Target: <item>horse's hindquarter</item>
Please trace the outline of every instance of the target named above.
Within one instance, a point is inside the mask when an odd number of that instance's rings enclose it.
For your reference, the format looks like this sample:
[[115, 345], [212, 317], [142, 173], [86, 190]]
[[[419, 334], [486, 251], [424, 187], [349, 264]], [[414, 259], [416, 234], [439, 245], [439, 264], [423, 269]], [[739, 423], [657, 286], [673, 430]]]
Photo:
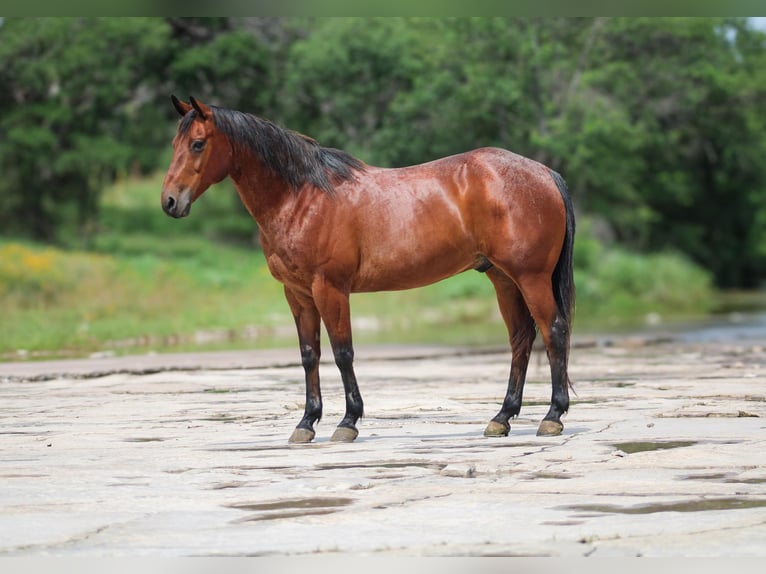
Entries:
[[487, 185], [487, 199], [483, 207], [477, 209], [476, 220], [483, 245], [483, 253], [493, 262], [503, 264], [504, 270], [515, 277], [520, 274], [551, 274], [560, 256], [566, 231], [566, 206], [549, 168], [535, 161], [504, 150], [489, 148], [477, 151], [481, 164], [494, 174], [496, 185]]

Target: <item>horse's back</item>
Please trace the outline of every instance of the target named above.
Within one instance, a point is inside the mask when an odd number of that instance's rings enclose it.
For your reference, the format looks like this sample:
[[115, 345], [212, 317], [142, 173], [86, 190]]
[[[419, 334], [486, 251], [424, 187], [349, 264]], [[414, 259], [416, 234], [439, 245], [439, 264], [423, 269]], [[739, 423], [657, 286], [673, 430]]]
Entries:
[[419, 164], [400, 168], [380, 168], [368, 165], [368, 173], [362, 178], [366, 182], [358, 188], [387, 196], [422, 196], [436, 191], [453, 199], [482, 200], [481, 195], [508, 199], [519, 193], [551, 194], [557, 202], [558, 191], [549, 168], [535, 160], [499, 147], [483, 147]]

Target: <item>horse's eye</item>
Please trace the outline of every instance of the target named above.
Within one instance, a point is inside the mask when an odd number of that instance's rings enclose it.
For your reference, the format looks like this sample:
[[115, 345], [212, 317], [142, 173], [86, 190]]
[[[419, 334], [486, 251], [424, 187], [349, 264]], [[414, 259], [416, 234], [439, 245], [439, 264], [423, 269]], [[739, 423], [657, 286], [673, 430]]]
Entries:
[[197, 152], [198, 153], [202, 151], [204, 149], [205, 145], [205, 141], [203, 140], [195, 140], [191, 143], [190, 147], [193, 152]]

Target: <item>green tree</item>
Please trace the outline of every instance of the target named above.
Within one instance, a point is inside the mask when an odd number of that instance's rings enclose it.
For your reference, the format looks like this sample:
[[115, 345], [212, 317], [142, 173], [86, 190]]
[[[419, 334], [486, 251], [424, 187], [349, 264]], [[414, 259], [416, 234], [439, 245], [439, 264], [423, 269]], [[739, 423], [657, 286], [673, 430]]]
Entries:
[[284, 73], [284, 83], [280, 93], [282, 105], [275, 115], [290, 127], [303, 131], [326, 145], [344, 148], [371, 163], [390, 164], [390, 153], [382, 143], [386, 129], [400, 127], [389, 117], [393, 100], [404, 97], [411, 89], [413, 78], [422, 73], [425, 65], [424, 56], [428, 38], [418, 34], [412, 22], [401, 18], [381, 19], [335, 18], [313, 22], [311, 33], [291, 45]]
[[753, 286], [766, 279], [766, 172], [759, 167], [766, 148], [766, 117], [761, 110], [766, 90], [766, 36], [742, 18], [362, 18], [305, 19], [223, 18], [55, 18], [5, 19], [0, 26], [0, 221], [4, 234], [22, 233], [47, 240], [75, 227], [86, 237], [97, 212], [101, 188], [118, 174], [159, 169], [177, 118], [167, 100], [170, 93], [197, 96], [211, 103], [263, 115], [378, 165], [408, 165], [482, 146], [497, 145], [534, 158], [561, 172], [569, 183], [578, 211], [594, 216], [605, 233], [634, 250], [680, 250], [715, 273], [719, 285]]
[[286, 62], [285, 53], [294, 40], [304, 34], [304, 21], [295, 19], [273, 18], [168, 18], [167, 23], [172, 31], [172, 61], [167, 69], [168, 89], [184, 97], [191, 95], [225, 107], [260, 114], [269, 114], [279, 106], [276, 96], [278, 79]]
[[321, 21], [313, 32], [292, 46], [285, 79], [284, 118], [320, 139], [365, 155], [364, 159], [386, 165], [406, 165], [482, 146], [497, 145], [546, 160], [555, 159], [534, 142], [534, 134], [545, 130], [551, 112], [574, 75], [572, 43], [580, 42], [589, 29], [589, 20], [498, 18], [421, 19], [349, 19]]
[[758, 166], [764, 150], [764, 120], [758, 106], [766, 90], [763, 72], [756, 72], [764, 57], [764, 35], [747, 27], [745, 19], [666, 19], [615, 19], [606, 21], [596, 42], [597, 60], [590, 64], [582, 80], [581, 103], [567, 115], [566, 133], [582, 135], [583, 139], [569, 137], [568, 177], [575, 182], [581, 208], [607, 218], [621, 242], [640, 249], [674, 249], [685, 253], [713, 272], [722, 286], [753, 286], [764, 277], [764, 260], [757, 247], [763, 245], [764, 229], [758, 218], [766, 199], [766, 176]]
[[131, 166], [154, 167], [157, 145], [167, 134], [155, 126], [164, 124], [167, 114], [156, 106], [153, 89], [164, 61], [168, 30], [161, 20], [151, 19], [30, 18], [26, 19], [6, 19], [0, 29], [0, 135], [0, 169], [4, 175], [0, 182], [0, 221], [5, 233], [15, 232], [49, 240], [56, 235], [56, 227], [70, 216], [82, 231], [97, 212], [99, 191], [120, 171], [129, 170]]

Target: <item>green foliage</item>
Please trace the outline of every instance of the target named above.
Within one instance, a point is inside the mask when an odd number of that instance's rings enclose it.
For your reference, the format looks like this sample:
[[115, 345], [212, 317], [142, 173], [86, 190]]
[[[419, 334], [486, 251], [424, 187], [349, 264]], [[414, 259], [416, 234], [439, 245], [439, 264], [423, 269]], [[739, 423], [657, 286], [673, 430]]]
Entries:
[[[680, 252], [711, 271], [718, 286], [754, 287], [766, 281], [766, 172], [760, 167], [766, 151], [766, 36], [743, 18], [217, 18], [5, 18], [0, 25], [0, 222], [3, 234], [110, 248], [144, 249], [139, 235], [125, 240], [101, 231], [123, 227], [122, 217], [136, 217], [158, 233], [174, 228], [152, 211], [130, 214], [112, 206], [101, 220], [102, 192], [114, 180], [165, 168], [176, 117], [167, 100], [169, 94], [195, 95], [216, 104], [261, 114], [380, 166], [407, 165], [481, 146], [496, 145], [532, 157], [561, 172], [570, 186], [578, 212], [597, 217], [621, 246], [637, 252]], [[227, 191], [209, 204], [203, 232], [206, 237], [240, 242], [252, 240], [245, 213]]]
[[173, 340], [194, 338], [196, 330], [236, 331], [255, 323], [261, 328], [290, 323], [291, 319], [279, 285], [270, 278], [261, 255], [254, 251], [231, 247], [223, 248], [201, 238], [185, 235], [184, 240], [169, 244], [155, 240], [142, 254], [93, 254], [11, 242], [0, 243], [0, 304], [3, 309], [4, 327], [0, 333], [0, 354], [18, 350], [58, 352], [62, 350], [79, 353], [109, 348], [136, 347], [149, 344], [162, 346]]
[[258, 110], [264, 107], [269, 101], [271, 94], [269, 67], [271, 54], [250, 32], [236, 29], [214, 37], [208, 42], [195, 45], [178, 52], [178, 56], [171, 64], [169, 73], [175, 80], [175, 90], [185, 99], [190, 94], [205, 100], [213, 98], [233, 109]]
[[[0, 209], [0, 222], [5, 232], [26, 232], [36, 237], [53, 238], [58, 226], [66, 222], [62, 216], [68, 206], [74, 206], [77, 226], [84, 227], [97, 212], [99, 191], [118, 173], [130, 169], [133, 163], [154, 167], [152, 151], [167, 134], [150, 128], [164, 121], [165, 114], [144, 100], [146, 85], [157, 81], [156, 62], [163, 59], [168, 34], [162, 23], [154, 19], [58, 18], [6, 19], [0, 29], [0, 84], [3, 88], [0, 98], [0, 131], [3, 135], [0, 147], [0, 195], [4, 200]], [[135, 125], [140, 118], [142, 128]]]
[[[756, 285], [765, 261], [757, 250], [763, 243], [765, 230], [758, 220], [766, 190], [765, 172], [757, 167], [764, 150], [764, 116], [754, 104], [766, 91], [763, 72], [754, 78], [753, 70], [764, 62], [764, 33], [749, 30], [742, 19], [617, 19], [605, 21], [595, 42], [600, 59], [583, 75], [582, 84], [599, 108], [612, 108], [605, 132], [607, 145], [598, 150], [586, 139], [583, 144], [591, 156], [596, 155], [603, 161], [574, 163], [567, 171], [577, 190], [580, 208], [609, 218], [620, 241], [637, 249], [677, 249], [712, 270], [720, 285]], [[597, 119], [586, 113], [570, 118], [571, 129], [590, 134]], [[578, 181], [580, 171], [589, 177]], [[580, 153], [569, 156], [579, 161]]]
[[392, 102], [410, 90], [414, 79], [424, 70], [422, 60], [427, 50], [428, 37], [418, 33], [413, 22], [400, 18], [366, 20], [354, 18], [324, 20], [312, 34], [292, 45], [289, 52], [285, 75], [283, 117], [294, 127], [312, 135], [326, 145], [341, 147], [361, 156], [370, 163], [388, 164], [388, 154], [381, 141], [392, 120], [388, 115]]
[[640, 255], [615, 245], [609, 246], [595, 238], [591, 219], [585, 219], [580, 222], [579, 236], [575, 246], [575, 280], [577, 288], [577, 320], [585, 324], [622, 321], [644, 317], [651, 312], [663, 316], [678, 317], [700, 315], [713, 309], [712, 275], [679, 254], [671, 252], [645, 254]]
[[159, 242], [170, 253], [181, 256], [195, 252], [201, 242], [226, 243], [241, 247], [255, 247], [257, 243], [257, 227], [242, 205], [233, 187], [227, 183], [216, 186], [201, 197], [195, 204], [193, 212], [198, 215], [180, 221], [170, 220], [159, 207], [159, 192], [164, 174], [158, 173], [150, 177], [121, 179], [104, 191], [102, 198], [102, 206], [95, 234], [90, 244], [91, 249], [106, 253], [132, 255], [155, 252]]
[[[24, 309], [40, 307], [59, 303], [62, 292], [71, 290], [75, 281], [74, 276], [68, 273], [74, 269], [62, 267], [56, 263], [61, 251], [50, 248], [42, 249], [33, 249], [22, 244], [10, 243], [0, 245], [0, 294], [9, 309], [16, 308]], [[83, 272], [88, 270], [81, 259], [76, 262], [77, 271]]]

